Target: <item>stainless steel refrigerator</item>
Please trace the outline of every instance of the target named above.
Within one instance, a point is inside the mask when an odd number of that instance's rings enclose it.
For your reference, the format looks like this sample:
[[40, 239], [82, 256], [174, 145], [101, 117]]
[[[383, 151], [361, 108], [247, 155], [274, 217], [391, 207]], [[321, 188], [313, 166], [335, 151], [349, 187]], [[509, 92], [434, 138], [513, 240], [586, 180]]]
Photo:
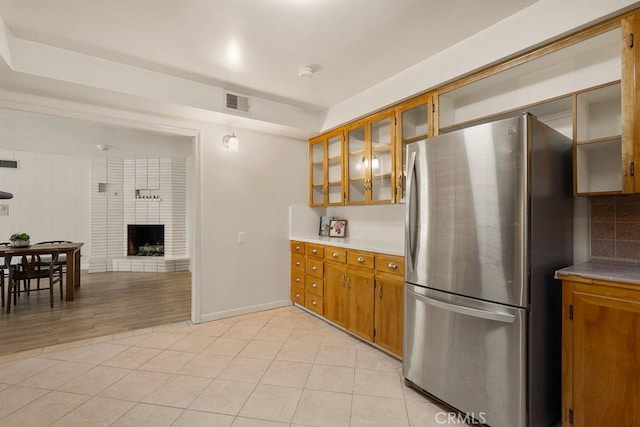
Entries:
[[571, 141], [528, 114], [519, 116], [467, 128], [408, 145], [406, 224], [403, 365], [403, 373], [407, 383], [481, 422], [495, 427], [548, 426], [561, 415], [561, 285], [553, 278], [555, 269], [572, 264], [572, 236]]

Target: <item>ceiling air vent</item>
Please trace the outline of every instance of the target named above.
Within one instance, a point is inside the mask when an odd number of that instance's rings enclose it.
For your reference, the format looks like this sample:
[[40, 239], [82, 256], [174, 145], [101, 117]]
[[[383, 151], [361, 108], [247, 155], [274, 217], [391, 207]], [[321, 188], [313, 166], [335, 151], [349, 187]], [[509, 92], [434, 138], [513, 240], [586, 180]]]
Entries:
[[248, 96], [238, 94], [230, 92], [225, 92], [225, 101], [226, 109], [231, 110], [237, 112], [246, 113], [250, 113], [250, 100]]
[[1, 160], [0, 158], [0, 168], [8, 168], [17, 169], [18, 167], [18, 161], [16, 160]]

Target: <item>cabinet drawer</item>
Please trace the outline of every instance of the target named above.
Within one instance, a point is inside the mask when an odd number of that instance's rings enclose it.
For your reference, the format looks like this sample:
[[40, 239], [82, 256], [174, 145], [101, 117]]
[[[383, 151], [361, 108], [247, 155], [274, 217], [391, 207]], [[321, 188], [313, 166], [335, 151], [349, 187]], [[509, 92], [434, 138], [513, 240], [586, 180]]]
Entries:
[[307, 291], [306, 296], [306, 300], [305, 307], [312, 310], [321, 315], [323, 315], [323, 298], [317, 296]]
[[303, 306], [305, 305], [305, 295], [304, 291], [299, 288], [295, 286], [291, 286], [291, 298], [292, 302], [296, 303]]
[[292, 254], [291, 257], [291, 269], [297, 271], [304, 273], [305, 271], [305, 261], [304, 256], [296, 254]]
[[324, 257], [324, 250], [325, 250], [324, 246], [320, 245], [312, 244], [307, 244], [307, 256], [309, 257], [316, 258], [322, 260]]
[[302, 288], [300, 289], [305, 289], [305, 275], [304, 273], [293, 270], [291, 272], [291, 286], [296, 286]]
[[309, 275], [322, 279], [323, 277], [323, 261], [319, 260], [307, 259], [306, 264], [306, 273]]
[[291, 241], [290, 243], [291, 253], [294, 254], [305, 255], [305, 243], [296, 241]]
[[335, 261], [336, 262], [345, 263], [346, 261], [346, 251], [347, 250], [333, 247], [328, 247], [326, 248], [325, 249], [325, 260]]
[[404, 276], [404, 259], [403, 257], [388, 255], [376, 255], [376, 270], [380, 272], [385, 272], [398, 275], [400, 276]]
[[375, 264], [374, 259], [374, 255], [370, 253], [351, 251], [347, 252], [347, 264], [351, 265], [365, 268], [369, 269], [373, 269]]
[[309, 276], [306, 281], [307, 285], [305, 289], [309, 292], [319, 297], [323, 297], [324, 295], [324, 291], [323, 280], [310, 276]]

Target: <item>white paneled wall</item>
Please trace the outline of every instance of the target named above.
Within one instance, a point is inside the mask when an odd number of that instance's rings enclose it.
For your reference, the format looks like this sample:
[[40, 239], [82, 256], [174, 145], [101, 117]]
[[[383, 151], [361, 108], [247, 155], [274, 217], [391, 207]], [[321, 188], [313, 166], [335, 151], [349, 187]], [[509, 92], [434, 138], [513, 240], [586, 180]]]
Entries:
[[0, 241], [8, 241], [8, 237], [15, 232], [25, 232], [30, 234], [32, 242], [52, 240], [69, 240], [86, 243], [83, 249], [83, 263], [88, 259], [86, 255], [92, 252], [89, 216], [91, 205], [89, 188], [90, 164], [89, 159], [70, 155], [40, 153], [0, 149], [0, 159], [19, 161], [19, 169], [0, 168], [0, 190], [13, 193], [15, 198], [8, 200], [0, 200], [0, 204], [9, 206], [9, 216], [0, 216]]
[[[90, 272], [109, 271], [175, 271], [188, 269], [186, 230], [186, 161], [181, 159], [102, 159], [94, 158], [91, 163], [92, 171], [92, 237], [94, 245], [97, 249], [91, 259]], [[127, 258], [127, 228], [128, 224], [163, 224], [165, 228], [165, 257], [135, 258]], [[99, 183], [107, 184], [108, 191], [102, 193], [98, 191]], [[150, 194], [158, 198], [146, 199], [137, 196]]]

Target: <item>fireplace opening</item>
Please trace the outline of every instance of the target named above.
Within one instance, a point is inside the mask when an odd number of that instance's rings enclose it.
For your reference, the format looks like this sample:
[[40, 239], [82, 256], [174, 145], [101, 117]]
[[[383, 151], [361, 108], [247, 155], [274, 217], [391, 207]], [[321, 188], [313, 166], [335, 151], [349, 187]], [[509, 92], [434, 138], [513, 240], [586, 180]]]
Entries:
[[127, 256], [164, 256], [164, 225], [130, 225], [128, 227], [127, 252]]

